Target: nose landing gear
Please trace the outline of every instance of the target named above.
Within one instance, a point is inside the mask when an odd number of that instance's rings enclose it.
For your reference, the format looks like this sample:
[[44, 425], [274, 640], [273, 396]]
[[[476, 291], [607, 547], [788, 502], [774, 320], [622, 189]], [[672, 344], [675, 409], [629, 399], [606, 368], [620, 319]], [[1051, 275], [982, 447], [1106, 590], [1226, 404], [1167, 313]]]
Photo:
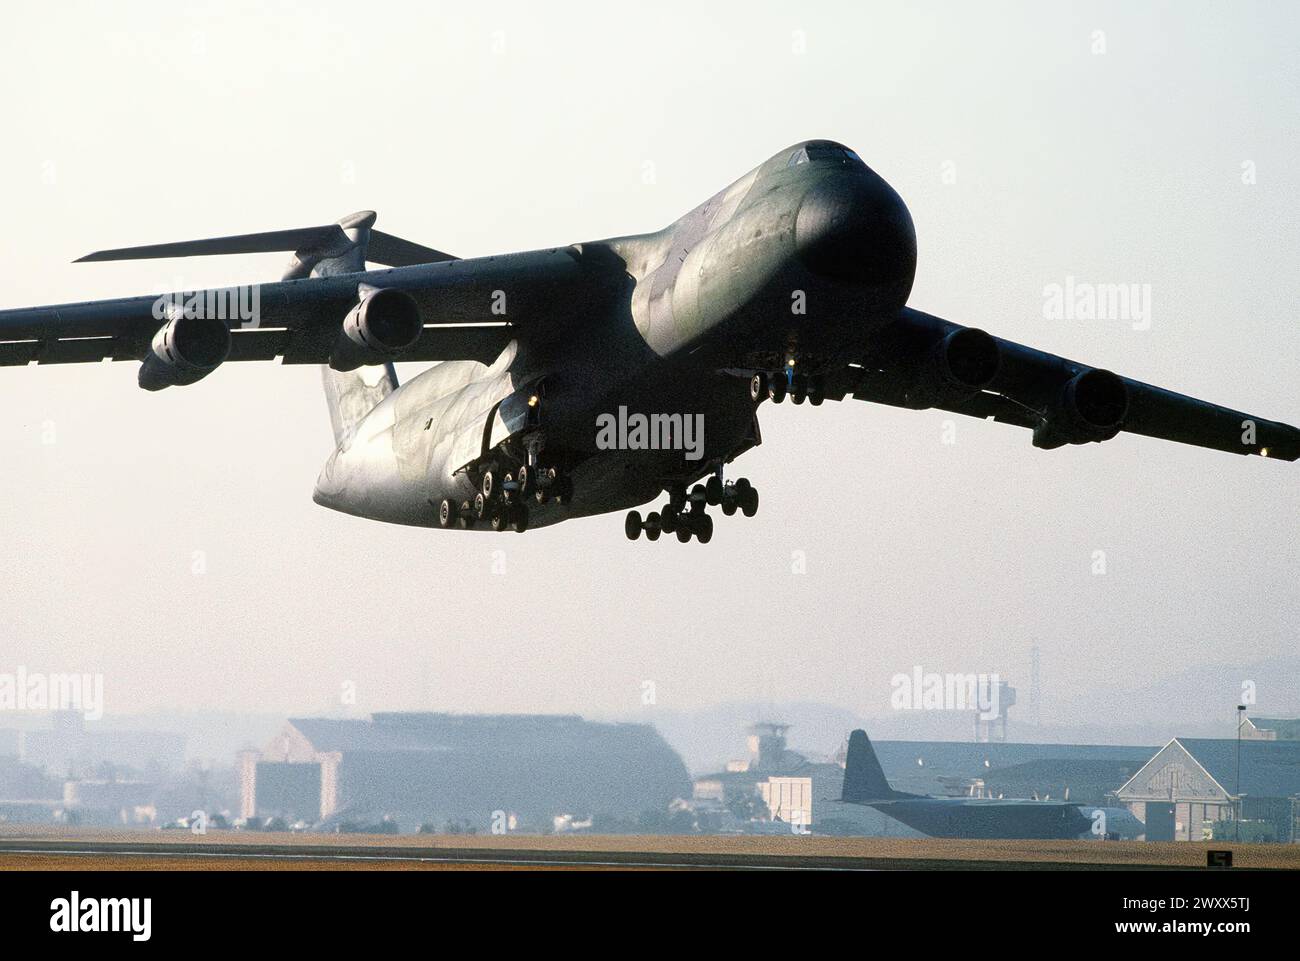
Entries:
[[794, 404], [802, 404], [806, 399], [812, 406], [820, 406], [824, 399], [824, 389], [823, 380], [820, 375], [808, 375], [796, 372], [796, 367], [791, 364], [782, 370], [773, 372], [757, 372], [752, 376], [750, 384], [750, 395], [753, 402], [758, 403], [765, 397], [775, 403], [782, 403], [788, 396]]

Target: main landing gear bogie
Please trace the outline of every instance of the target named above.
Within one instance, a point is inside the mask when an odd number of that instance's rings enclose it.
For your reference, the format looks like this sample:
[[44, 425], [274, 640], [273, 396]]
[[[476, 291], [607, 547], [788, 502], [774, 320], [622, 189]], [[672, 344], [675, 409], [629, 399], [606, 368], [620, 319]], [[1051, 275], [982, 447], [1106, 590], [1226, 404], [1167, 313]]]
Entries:
[[674, 534], [680, 543], [688, 543], [693, 537], [701, 543], [707, 543], [712, 539], [714, 528], [713, 517], [706, 512], [706, 506], [720, 506], [724, 514], [731, 517], [738, 509], [747, 517], [755, 516], [758, 506], [758, 492], [746, 478], [724, 483], [720, 475], [713, 475], [706, 483], [694, 485], [688, 493], [682, 486], [669, 490], [669, 503], [656, 512], [652, 512], [643, 519], [639, 511], [630, 511], [625, 518], [625, 534], [631, 540], [637, 540], [643, 531], [650, 541], [657, 540], [661, 534]]
[[530, 499], [540, 506], [553, 499], [562, 506], [570, 503], [573, 495], [573, 481], [554, 467], [543, 470], [536, 466], [526, 464], [517, 469], [499, 474], [493, 469], [485, 470], [480, 477], [478, 488], [472, 499], [461, 501], [445, 498], [437, 505], [439, 526], [446, 528], [470, 529], [484, 522], [497, 532], [511, 530], [522, 533], [528, 529], [530, 517]]

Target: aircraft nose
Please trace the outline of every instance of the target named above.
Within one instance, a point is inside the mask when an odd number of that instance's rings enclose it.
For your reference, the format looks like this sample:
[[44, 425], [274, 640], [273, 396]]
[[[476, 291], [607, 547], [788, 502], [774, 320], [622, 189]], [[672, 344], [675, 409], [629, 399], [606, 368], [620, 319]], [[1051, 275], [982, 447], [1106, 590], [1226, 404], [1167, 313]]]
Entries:
[[910, 292], [916, 261], [916, 239], [911, 217], [903, 201], [887, 183], [868, 170], [858, 174], [826, 177], [806, 194], [797, 212], [795, 237], [798, 255], [806, 267], [819, 275], [839, 280], [878, 286], [902, 285]]

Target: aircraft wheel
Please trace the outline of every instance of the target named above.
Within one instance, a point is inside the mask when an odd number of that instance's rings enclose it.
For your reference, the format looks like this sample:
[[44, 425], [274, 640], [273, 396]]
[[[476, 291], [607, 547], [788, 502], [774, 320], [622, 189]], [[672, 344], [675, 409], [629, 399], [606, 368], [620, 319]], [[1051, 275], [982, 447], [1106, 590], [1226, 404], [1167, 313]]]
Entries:
[[556, 496], [557, 501], [562, 505], [567, 505], [572, 501], [573, 493], [573, 484], [571, 479], [566, 476], [560, 476], [555, 480]]
[[628, 512], [625, 519], [625, 533], [628, 539], [634, 541], [639, 538], [642, 530], [642, 519], [640, 514], [636, 509]]
[[532, 494], [535, 486], [534, 472], [526, 465], [520, 467], [516, 475], [516, 479], [518, 486], [518, 493], [521, 498], [525, 498]]
[[655, 512], [651, 512], [646, 519], [645, 531], [647, 539], [652, 542], [658, 540], [661, 532], [661, 519], [659, 514]]
[[514, 503], [515, 497], [515, 491], [511, 489], [514, 483], [514, 478], [512, 473], [508, 472], [502, 477], [502, 482], [501, 498], [505, 504], [510, 504]]
[[456, 504], [449, 499], [444, 499], [440, 502], [439, 509], [439, 523], [442, 528], [449, 528], [455, 525], [458, 519], [458, 512]]
[[731, 516], [735, 514], [738, 508], [737, 502], [735, 498], [729, 498], [724, 500], [721, 506], [724, 515]]
[[759, 372], [753, 375], [750, 382], [750, 396], [752, 401], [756, 403], [769, 395], [768, 377], [765, 373]]
[[482, 477], [480, 490], [485, 500], [490, 500], [493, 496], [495, 485], [495, 478], [492, 471], [486, 471]]
[[692, 534], [689, 528], [684, 525], [680, 525], [675, 528], [675, 533], [677, 538], [680, 543], [686, 543], [690, 541]]
[[808, 396], [807, 379], [801, 375], [798, 375], [793, 378], [793, 383], [790, 390], [790, 398], [793, 403], [797, 405], [802, 404]]
[[753, 517], [757, 513], [759, 500], [758, 492], [754, 487], [749, 487], [740, 498], [740, 507], [745, 517]]
[[491, 519], [491, 527], [493, 531], [503, 532], [509, 530], [510, 526], [511, 511], [510, 508], [505, 508], [493, 512]]
[[481, 521], [487, 519], [489, 510], [487, 497], [481, 492], [475, 494], [473, 505], [473, 512], [476, 519]]
[[787, 395], [787, 383], [783, 376], [778, 375], [772, 378], [769, 383], [768, 390], [768, 397], [774, 403], [781, 403]]
[[662, 532], [670, 534], [675, 531], [679, 523], [679, 516], [676, 510], [666, 506], [660, 514], [660, 527]]
[[809, 378], [808, 392], [807, 390], [809, 403], [814, 406], [820, 406], [824, 401], [824, 382], [821, 375]]
[[468, 501], [463, 501], [457, 514], [457, 525], [459, 529], [466, 530], [472, 529], [474, 525], [475, 520], [472, 503]]
[[696, 524], [695, 536], [701, 544], [706, 544], [711, 540], [713, 533], [713, 522], [712, 517], [706, 514], [702, 514]]
[[715, 475], [710, 477], [705, 486], [706, 502], [711, 506], [717, 506], [722, 502], [724, 493], [724, 486], [720, 477]]
[[527, 505], [523, 503], [519, 503], [510, 510], [511, 526], [514, 531], [518, 533], [523, 533], [528, 529], [529, 523], [529, 513]]

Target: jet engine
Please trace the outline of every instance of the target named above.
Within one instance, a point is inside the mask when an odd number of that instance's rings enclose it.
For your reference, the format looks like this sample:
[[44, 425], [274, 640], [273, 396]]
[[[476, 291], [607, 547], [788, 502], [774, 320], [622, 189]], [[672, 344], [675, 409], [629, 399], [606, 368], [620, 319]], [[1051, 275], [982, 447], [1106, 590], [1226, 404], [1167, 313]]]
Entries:
[[364, 365], [380, 364], [397, 358], [417, 341], [424, 329], [418, 306], [414, 298], [405, 291], [361, 285], [359, 303], [346, 315], [341, 333], [330, 358], [330, 368], [341, 371], [350, 371]]
[[992, 382], [999, 370], [1001, 358], [996, 340], [985, 331], [975, 328], [958, 328], [935, 342], [918, 365], [916, 377], [906, 391], [907, 405], [921, 409], [931, 407], [946, 397], [961, 396], [983, 390]]
[[193, 384], [215, 370], [228, 356], [231, 344], [231, 335], [226, 320], [180, 315], [168, 321], [157, 333], [152, 342], [151, 352], [146, 356], [139, 371], [138, 383], [144, 390], [156, 391], [174, 385], [180, 386]]
[[1036, 447], [1050, 449], [1065, 445], [1104, 441], [1113, 438], [1120, 430], [1128, 410], [1129, 392], [1122, 378], [1109, 371], [1101, 369], [1087, 369], [1077, 374], [1065, 384], [1055, 404], [1049, 409], [1043, 422], [1034, 431], [1033, 442]]

